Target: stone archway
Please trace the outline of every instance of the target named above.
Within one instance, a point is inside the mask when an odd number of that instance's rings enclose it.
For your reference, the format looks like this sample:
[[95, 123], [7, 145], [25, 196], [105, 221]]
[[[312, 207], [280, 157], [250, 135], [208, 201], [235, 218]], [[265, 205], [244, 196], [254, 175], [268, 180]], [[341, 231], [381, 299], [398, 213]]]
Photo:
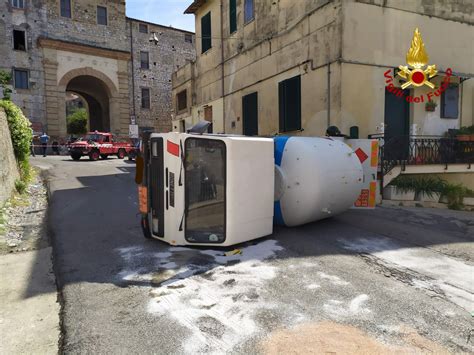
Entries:
[[89, 126], [91, 130], [114, 132], [120, 129], [119, 118], [118, 91], [116, 86], [108, 76], [103, 73], [92, 68], [87, 67], [72, 70], [67, 73], [59, 80], [58, 89], [59, 96], [58, 109], [60, 131], [62, 136], [66, 136], [66, 92], [75, 92], [86, 100], [89, 112]]

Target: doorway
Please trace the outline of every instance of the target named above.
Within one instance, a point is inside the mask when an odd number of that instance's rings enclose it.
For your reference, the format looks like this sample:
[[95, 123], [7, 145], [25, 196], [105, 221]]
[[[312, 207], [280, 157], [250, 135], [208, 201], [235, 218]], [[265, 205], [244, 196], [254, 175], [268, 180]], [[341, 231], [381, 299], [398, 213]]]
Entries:
[[384, 159], [389, 160], [405, 160], [408, 158], [409, 148], [409, 124], [410, 120], [409, 116], [410, 108], [409, 103], [404, 99], [409, 95], [410, 91], [408, 90], [403, 90], [403, 96], [398, 96], [390, 92], [386, 88], [385, 94], [384, 125], [385, 123], [384, 138]]
[[243, 134], [247, 136], [258, 136], [258, 94], [259, 93], [255, 92], [242, 97], [243, 126]]

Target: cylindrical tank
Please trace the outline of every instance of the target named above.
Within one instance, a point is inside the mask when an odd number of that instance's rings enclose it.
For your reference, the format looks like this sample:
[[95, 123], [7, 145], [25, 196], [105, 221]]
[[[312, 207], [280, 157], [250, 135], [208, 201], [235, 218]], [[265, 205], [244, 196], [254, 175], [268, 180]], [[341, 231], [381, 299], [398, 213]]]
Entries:
[[332, 216], [342, 212], [351, 207], [359, 195], [362, 187], [363, 173], [362, 166], [357, 156], [351, 148], [341, 140], [320, 137], [287, 137], [281, 136], [275, 138], [275, 207], [274, 214], [275, 224], [290, 226], [296, 226]]

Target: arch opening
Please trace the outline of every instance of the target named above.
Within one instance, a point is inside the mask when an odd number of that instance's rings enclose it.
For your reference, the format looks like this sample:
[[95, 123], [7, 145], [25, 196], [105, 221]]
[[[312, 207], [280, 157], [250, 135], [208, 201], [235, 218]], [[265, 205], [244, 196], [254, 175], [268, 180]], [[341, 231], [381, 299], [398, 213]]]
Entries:
[[[66, 92], [72, 94], [76, 94], [79, 100], [75, 102], [77, 105], [80, 100], [84, 100], [83, 107], [87, 109], [89, 118], [88, 127], [90, 131], [96, 131], [110, 132], [110, 92], [106, 84], [101, 80], [93, 76], [87, 75], [80, 75], [71, 79], [66, 86]], [[66, 115], [68, 114], [68, 106], [71, 107], [71, 101], [66, 101]], [[67, 100], [68, 95], [66, 95], [66, 100]]]

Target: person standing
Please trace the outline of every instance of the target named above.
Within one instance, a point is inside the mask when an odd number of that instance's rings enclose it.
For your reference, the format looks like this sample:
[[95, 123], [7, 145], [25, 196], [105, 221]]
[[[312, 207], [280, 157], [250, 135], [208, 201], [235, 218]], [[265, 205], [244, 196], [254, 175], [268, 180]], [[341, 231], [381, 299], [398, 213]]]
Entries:
[[30, 153], [33, 157], [37, 156], [35, 154], [35, 140], [37, 136], [33, 135], [32, 138], [30, 146]]
[[47, 145], [48, 142], [50, 137], [44, 132], [43, 133], [40, 137], [40, 141], [42, 146], [43, 153], [43, 157], [46, 157]]

